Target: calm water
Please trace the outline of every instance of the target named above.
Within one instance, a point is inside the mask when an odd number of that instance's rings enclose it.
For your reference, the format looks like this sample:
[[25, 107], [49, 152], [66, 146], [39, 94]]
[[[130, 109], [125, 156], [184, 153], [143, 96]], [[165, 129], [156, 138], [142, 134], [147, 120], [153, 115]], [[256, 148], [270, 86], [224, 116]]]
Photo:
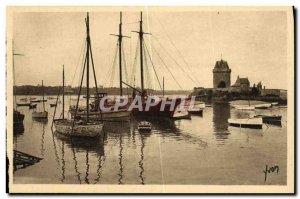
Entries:
[[[207, 107], [204, 111], [202, 116], [192, 116], [191, 120], [172, 121], [167, 119], [152, 121], [153, 129], [150, 133], [142, 134], [137, 130], [137, 118], [132, 118], [130, 122], [116, 122], [104, 123], [105, 136], [97, 139], [71, 139], [51, 131], [51, 125], [54, 108], [50, 108], [49, 102], [54, 104], [55, 100], [49, 100], [45, 104], [49, 114], [48, 122], [33, 121], [31, 117], [31, 110], [26, 107], [18, 107], [19, 111], [25, 114], [24, 125], [25, 131], [14, 135], [14, 149], [43, 158], [40, 162], [32, 166], [17, 170], [14, 174], [14, 183], [34, 183], [103, 184], [229, 184], [286, 184], [287, 154], [287, 139], [286, 116], [287, 109], [274, 107], [270, 110], [254, 111], [258, 114], [282, 114], [282, 126], [264, 125], [262, 130], [244, 129], [233, 127], [228, 127], [227, 118], [240, 118], [255, 114], [253, 112], [242, 112], [231, 108], [226, 104], [213, 104], [213, 107]], [[280, 169], [279, 174], [269, 174], [265, 183], [263, 170], [267, 166], [279, 165]], [[38, 103], [38, 111], [41, 107], [43, 103]], [[61, 106], [56, 111], [60, 113]]]

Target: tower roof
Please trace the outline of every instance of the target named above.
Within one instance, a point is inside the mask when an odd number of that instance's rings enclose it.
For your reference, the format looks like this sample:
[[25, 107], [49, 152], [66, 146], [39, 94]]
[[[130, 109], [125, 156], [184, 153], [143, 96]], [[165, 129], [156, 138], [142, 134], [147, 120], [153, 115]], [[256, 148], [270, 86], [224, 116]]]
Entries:
[[229, 71], [230, 69], [228, 65], [227, 61], [226, 61], [222, 59], [221, 60], [216, 62], [214, 69], [214, 71]]

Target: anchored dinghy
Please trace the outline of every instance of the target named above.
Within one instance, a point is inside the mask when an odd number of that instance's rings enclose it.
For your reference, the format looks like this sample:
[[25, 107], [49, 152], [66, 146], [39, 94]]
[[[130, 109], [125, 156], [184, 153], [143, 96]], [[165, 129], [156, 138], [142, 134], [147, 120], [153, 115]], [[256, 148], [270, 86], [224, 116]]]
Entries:
[[228, 123], [230, 127], [231, 126], [243, 128], [247, 128], [262, 129], [262, 127], [263, 123], [262, 118], [247, 118], [245, 119], [228, 119]]

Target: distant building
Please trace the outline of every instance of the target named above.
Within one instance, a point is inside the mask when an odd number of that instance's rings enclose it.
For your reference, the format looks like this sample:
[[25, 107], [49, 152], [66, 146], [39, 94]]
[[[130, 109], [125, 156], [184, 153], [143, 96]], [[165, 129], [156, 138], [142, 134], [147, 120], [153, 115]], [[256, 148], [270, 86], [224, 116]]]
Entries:
[[65, 91], [65, 94], [73, 94], [73, 90], [71, 86], [66, 86], [65, 89], [64, 93]]
[[236, 81], [231, 87], [231, 92], [234, 92], [245, 93], [249, 92], [250, 87], [250, 83], [248, 79], [249, 78], [241, 78], [238, 76]]
[[205, 95], [205, 88], [203, 87], [194, 87], [192, 94], [193, 95], [199, 96], [204, 95]]
[[229, 89], [231, 84], [231, 70], [228, 65], [227, 61], [221, 59], [220, 61], [217, 61], [213, 70], [213, 88], [216, 89]]
[[266, 89], [265, 86], [263, 90], [262, 88], [261, 95], [261, 96], [270, 97], [279, 97], [284, 100], [287, 100], [287, 90], [281, 89]]

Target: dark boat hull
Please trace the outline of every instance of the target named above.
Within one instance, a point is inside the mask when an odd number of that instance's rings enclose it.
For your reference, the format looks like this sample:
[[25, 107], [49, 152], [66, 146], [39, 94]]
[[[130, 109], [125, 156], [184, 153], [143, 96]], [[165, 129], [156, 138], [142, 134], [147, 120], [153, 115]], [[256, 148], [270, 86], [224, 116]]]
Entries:
[[30, 106], [31, 104], [32, 103], [27, 103], [21, 104], [17, 103], [17, 106]]
[[132, 110], [132, 114], [135, 116], [154, 116], [165, 117], [169, 117], [169, 118], [173, 117], [175, 111], [177, 106], [180, 104], [181, 99], [177, 98], [175, 102], [175, 105], [173, 110], [171, 110], [171, 106], [170, 104], [166, 104], [164, 110], [160, 111], [161, 106], [162, 104], [162, 100], [160, 100], [158, 104], [150, 107], [148, 111], [144, 110], [146, 109], [146, 102], [143, 102], [142, 105], [142, 110], [141, 110], [138, 108], [133, 108]]
[[229, 123], [229, 126], [239, 127], [244, 128], [258, 129], [262, 129], [262, 125], [250, 124], [243, 124], [233, 123]]
[[13, 122], [14, 126], [23, 125], [23, 121], [25, 116], [19, 112], [18, 111], [14, 111], [13, 118]]
[[266, 115], [258, 115], [255, 117], [261, 117], [263, 122], [263, 123], [267, 123], [271, 124], [273, 123], [277, 124], [280, 123], [281, 125], [281, 122], [282, 116], [278, 115], [270, 115], [272, 116]]

